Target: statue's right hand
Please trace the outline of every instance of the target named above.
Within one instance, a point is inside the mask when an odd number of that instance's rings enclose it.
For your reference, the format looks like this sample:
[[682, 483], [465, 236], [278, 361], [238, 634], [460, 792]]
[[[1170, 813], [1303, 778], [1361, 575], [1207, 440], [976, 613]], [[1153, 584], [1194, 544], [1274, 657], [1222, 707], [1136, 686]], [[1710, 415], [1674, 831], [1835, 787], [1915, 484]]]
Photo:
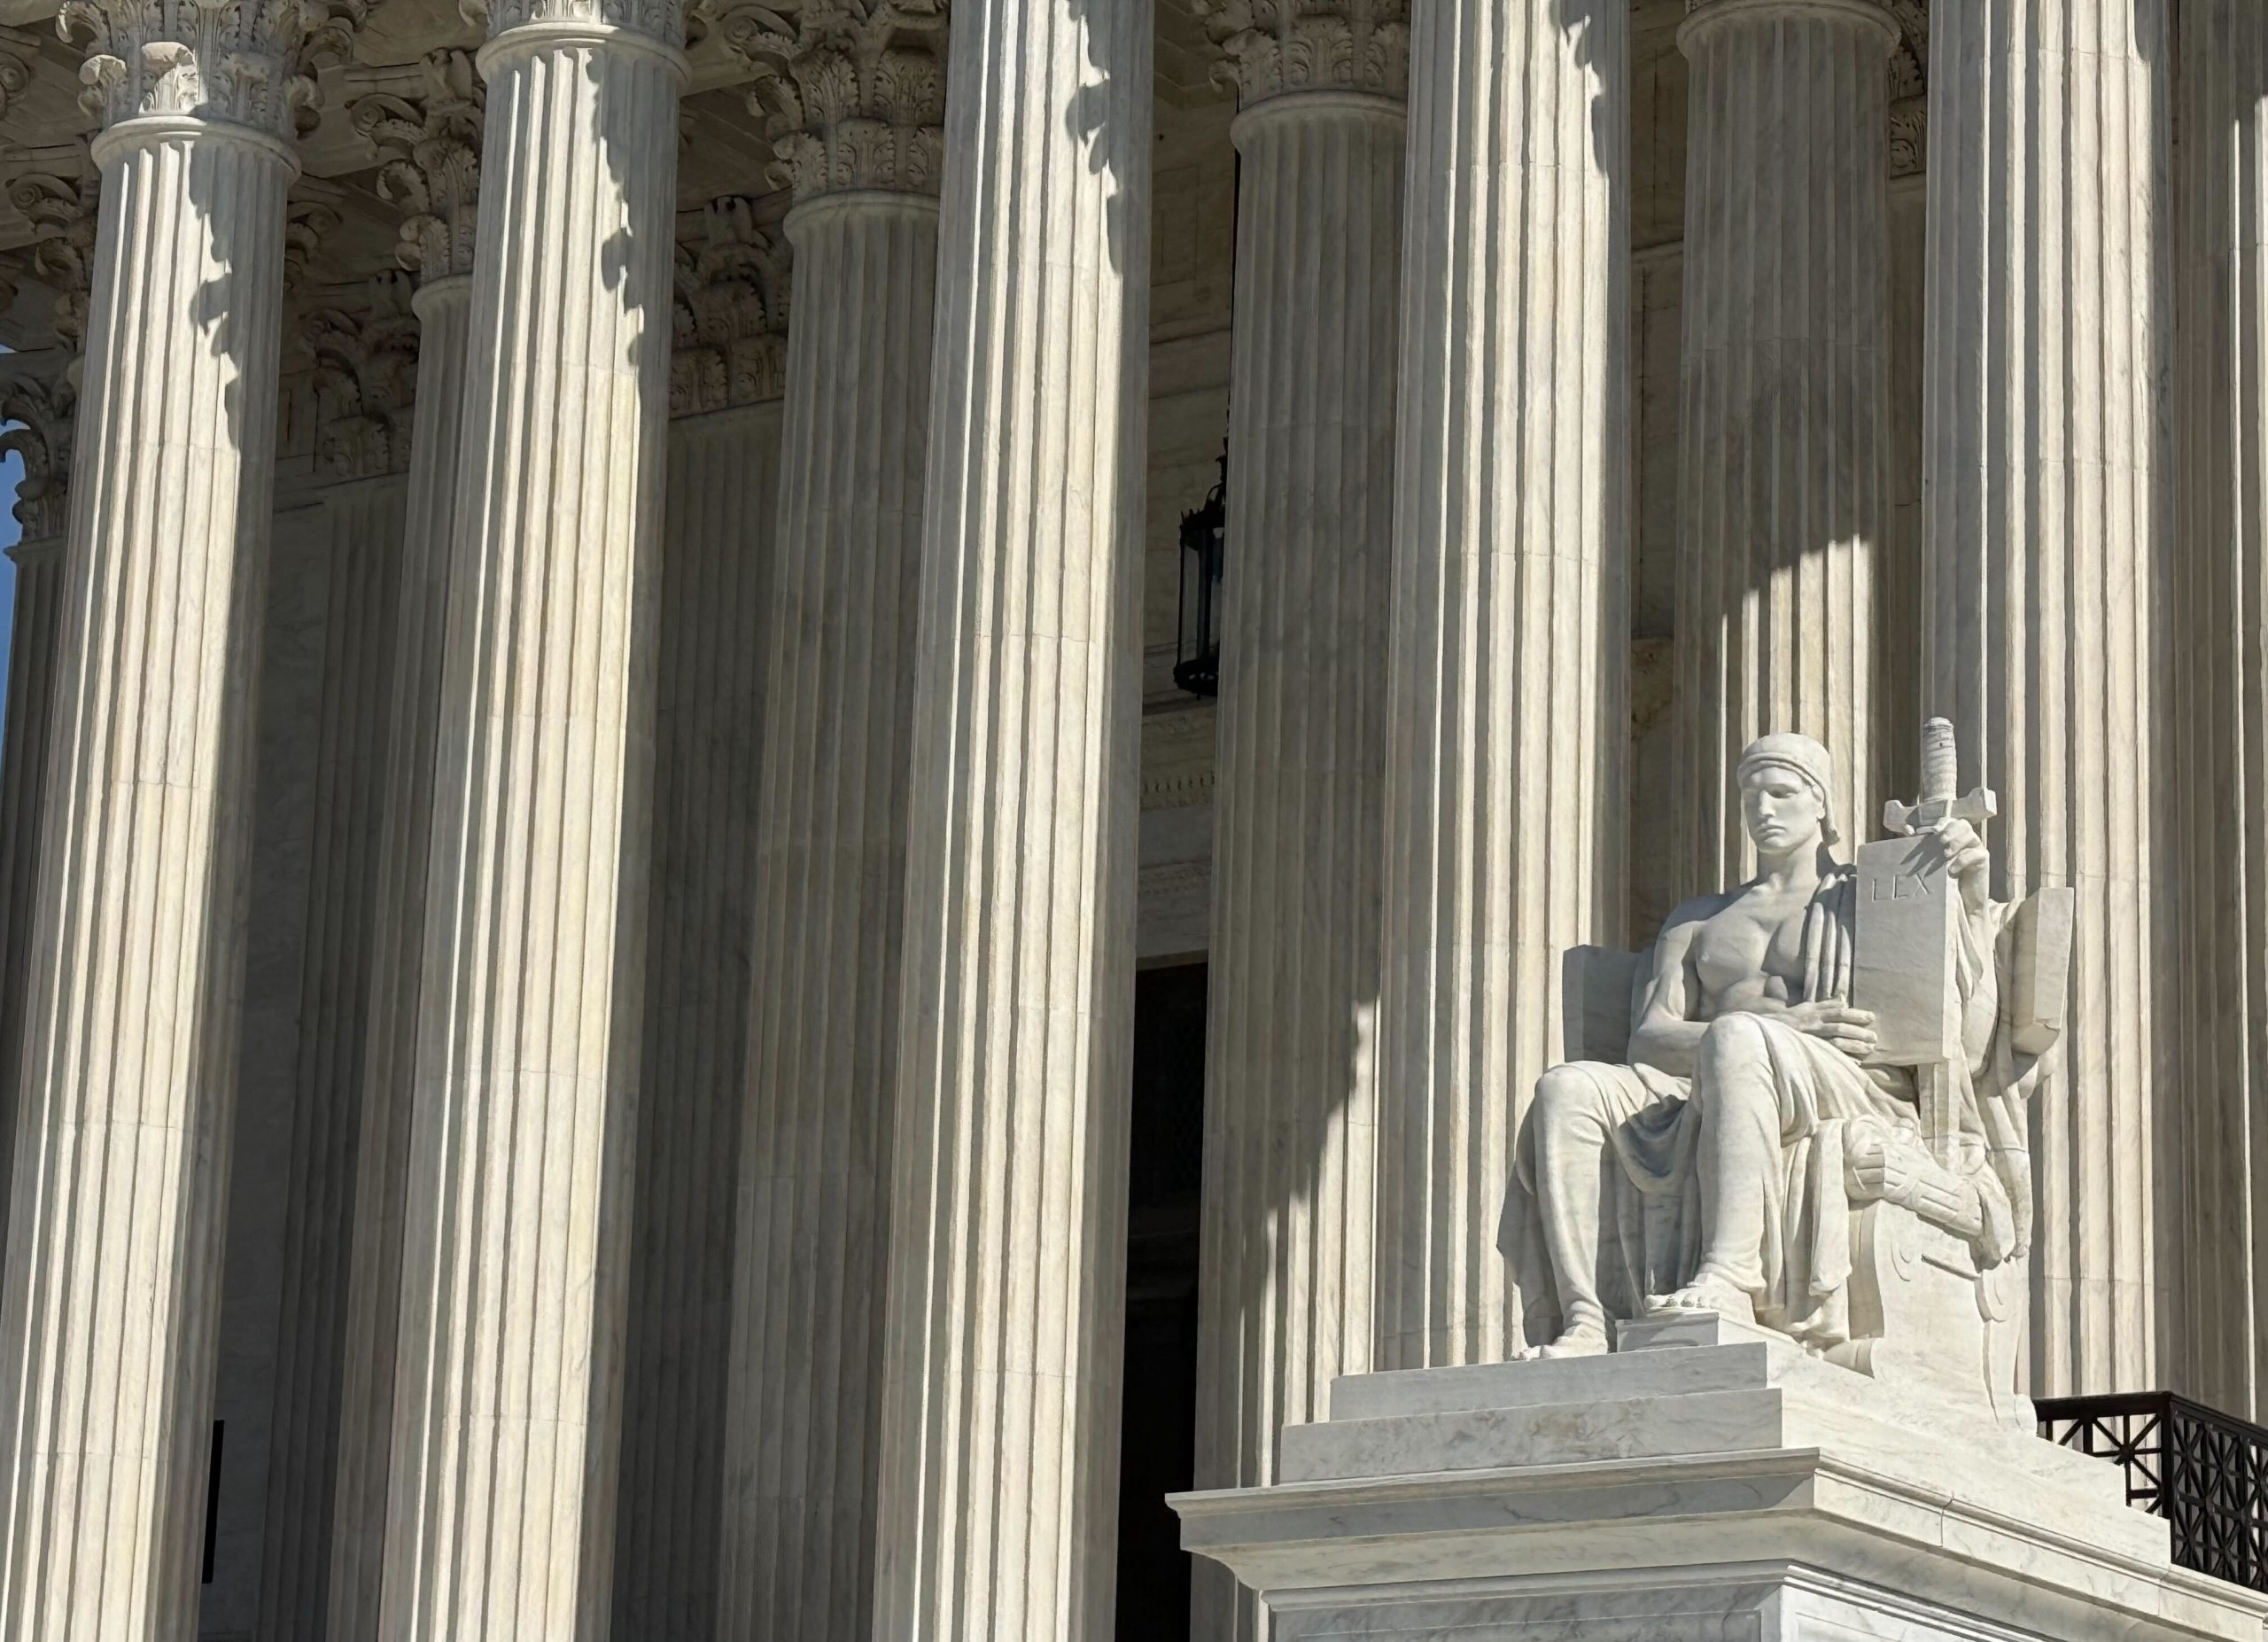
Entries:
[[1876, 1046], [1873, 1013], [1833, 1000], [1793, 1005], [1779, 1018], [1790, 1027], [1827, 1042], [1853, 1060], [1862, 1061], [1873, 1054]]

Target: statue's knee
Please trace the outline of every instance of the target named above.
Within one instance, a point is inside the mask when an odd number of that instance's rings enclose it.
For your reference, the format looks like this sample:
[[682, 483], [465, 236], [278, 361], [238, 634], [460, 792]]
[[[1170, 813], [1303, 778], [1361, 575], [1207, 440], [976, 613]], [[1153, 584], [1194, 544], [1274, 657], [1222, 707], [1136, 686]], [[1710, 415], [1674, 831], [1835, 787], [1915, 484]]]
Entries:
[[1752, 1067], [1767, 1059], [1768, 1053], [1763, 1023], [1753, 1015], [1736, 1013], [1724, 1016], [1709, 1023], [1703, 1035], [1698, 1055], [1700, 1070], [1705, 1075]]
[[1571, 1124], [1596, 1120], [1599, 1102], [1592, 1078], [1578, 1065], [1567, 1064], [1550, 1068], [1538, 1080], [1530, 1121], [1546, 1132], [1561, 1132]]

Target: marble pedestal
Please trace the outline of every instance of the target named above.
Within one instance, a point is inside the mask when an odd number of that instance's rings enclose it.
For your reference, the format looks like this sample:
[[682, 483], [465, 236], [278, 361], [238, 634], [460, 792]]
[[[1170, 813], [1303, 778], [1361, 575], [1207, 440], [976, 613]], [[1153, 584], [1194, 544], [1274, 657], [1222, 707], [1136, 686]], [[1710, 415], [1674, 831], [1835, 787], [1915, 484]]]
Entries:
[[1457, 1638], [1459, 1642], [1643, 1642], [2048, 1638], [2059, 1642], [2258, 1636], [2268, 1598], [2171, 1565], [2167, 1524], [2125, 1506], [2120, 1470], [2039, 1440], [2020, 1420], [1995, 1423], [1806, 1356], [1784, 1339], [1705, 1316], [1625, 1327], [1612, 1356], [1348, 1376], [1333, 1382], [1329, 1420], [1285, 1428], [1276, 1485], [1177, 1496], [1184, 1545], [1261, 1592], [1279, 1638]]

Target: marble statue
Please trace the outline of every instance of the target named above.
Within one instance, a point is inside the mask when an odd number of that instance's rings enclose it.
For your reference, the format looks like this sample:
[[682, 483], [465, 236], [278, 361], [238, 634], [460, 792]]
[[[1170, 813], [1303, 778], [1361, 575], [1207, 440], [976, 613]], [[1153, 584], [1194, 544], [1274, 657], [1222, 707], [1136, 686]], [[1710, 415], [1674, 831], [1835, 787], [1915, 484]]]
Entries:
[[1613, 1060], [1574, 1059], [1543, 1074], [1519, 1135], [1505, 1239], [1524, 1296], [1529, 1339], [1548, 1357], [1607, 1351], [1613, 1321], [1691, 1311], [1751, 1322], [1868, 1373], [1909, 1366], [1990, 1397], [2013, 1389], [2015, 1331], [2032, 1213], [2023, 1107], [2054, 1048], [2067, 962], [2070, 891], [2047, 891], [2019, 906], [1992, 899], [1982, 826], [1994, 807], [1988, 791], [1955, 798], [1951, 726], [1934, 720], [1924, 732], [1924, 798], [1888, 806], [1893, 837], [1839, 862], [1829, 750], [1802, 734], [1761, 736], [1738, 759], [1737, 785], [1758, 869], [1748, 882], [1677, 907], [1632, 976], [1627, 1047]]

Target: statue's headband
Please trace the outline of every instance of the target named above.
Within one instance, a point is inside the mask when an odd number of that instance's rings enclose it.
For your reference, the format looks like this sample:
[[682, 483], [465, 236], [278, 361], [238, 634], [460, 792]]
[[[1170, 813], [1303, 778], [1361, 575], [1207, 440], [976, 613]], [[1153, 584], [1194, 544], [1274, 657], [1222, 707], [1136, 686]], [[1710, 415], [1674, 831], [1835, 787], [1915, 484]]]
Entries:
[[1751, 743], [1740, 757], [1736, 772], [1736, 782], [1744, 785], [1751, 772], [1765, 767], [1783, 768], [1797, 775], [1816, 796], [1822, 810], [1821, 837], [1829, 845], [1840, 840], [1833, 820], [1834, 807], [1831, 793], [1831, 760], [1824, 745], [1810, 736], [1793, 733], [1778, 733], [1763, 736]]

